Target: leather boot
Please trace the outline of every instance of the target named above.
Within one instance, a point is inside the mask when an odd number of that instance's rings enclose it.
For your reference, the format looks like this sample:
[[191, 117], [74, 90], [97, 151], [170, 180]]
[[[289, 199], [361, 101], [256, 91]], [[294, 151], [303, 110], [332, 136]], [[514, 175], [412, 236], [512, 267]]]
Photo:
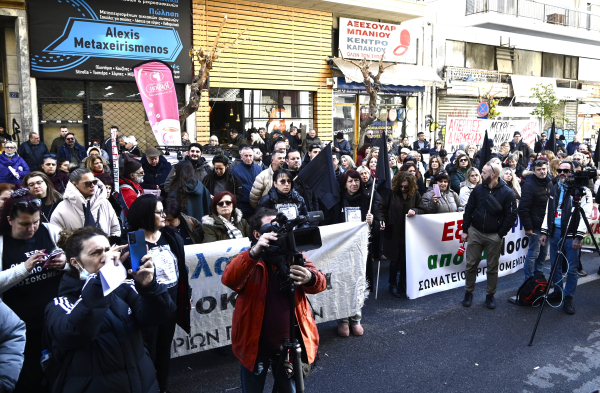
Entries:
[[493, 294], [487, 294], [486, 297], [485, 303], [487, 308], [490, 309], [495, 309], [496, 307], [495, 303], [494, 296]]
[[472, 303], [473, 296], [472, 292], [465, 291], [465, 296], [463, 301], [462, 304], [465, 307], [470, 307]]
[[396, 285], [391, 285], [391, 283], [389, 287], [389, 291], [394, 297], [398, 298], [402, 298], [402, 295], [398, 290]]
[[566, 313], [570, 315], [574, 315], [575, 313], [575, 308], [573, 302], [573, 298], [570, 296], [566, 296], [564, 299], [564, 309]]

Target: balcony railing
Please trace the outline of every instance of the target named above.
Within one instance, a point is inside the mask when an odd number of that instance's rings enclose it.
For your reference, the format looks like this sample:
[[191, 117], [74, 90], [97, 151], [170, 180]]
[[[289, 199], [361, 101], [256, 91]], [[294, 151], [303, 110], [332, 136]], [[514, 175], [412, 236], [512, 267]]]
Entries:
[[538, 20], [548, 24], [572, 27], [596, 31], [600, 31], [600, 16], [585, 12], [538, 2], [529, 0], [467, 0], [466, 5], [466, 15], [495, 12], [496, 13], [510, 15]]

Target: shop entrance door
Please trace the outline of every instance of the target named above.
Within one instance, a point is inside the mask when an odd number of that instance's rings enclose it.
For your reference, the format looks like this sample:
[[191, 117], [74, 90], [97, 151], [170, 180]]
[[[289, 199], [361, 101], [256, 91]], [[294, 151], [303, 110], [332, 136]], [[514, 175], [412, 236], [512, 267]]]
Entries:
[[219, 139], [219, 143], [230, 143], [230, 131], [235, 129], [240, 135], [244, 135], [243, 130], [244, 119], [242, 102], [235, 101], [231, 102], [223, 101], [210, 102], [210, 135], [216, 135]]

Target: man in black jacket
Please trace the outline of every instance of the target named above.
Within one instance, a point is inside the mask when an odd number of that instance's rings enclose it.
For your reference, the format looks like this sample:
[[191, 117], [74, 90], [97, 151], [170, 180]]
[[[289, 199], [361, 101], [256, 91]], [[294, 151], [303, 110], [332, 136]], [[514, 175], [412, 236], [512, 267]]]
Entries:
[[318, 200], [315, 194], [311, 188], [303, 184], [302, 180], [297, 177], [302, 167], [302, 162], [299, 151], [294, 149], [290, 149], [287, 154], [286, 161], [288, 169], [292, 175], [293, 179], [293, 187], [304, 200], [308, 212], [319, 210]]
[[547, 162], [542, 160], [534, 161], [533, 168], [533, 175], [528, 176], [522, 189], [522, 194], [520, 203], [518, 207], [518, 213], [522, 224], [529, 239], [529, 246], [528, 251], [523, 269], [524, 275], [524, 281], [534, 276], [542, 273], [542, 267], [548, 253], [548, 244], [542, 246], [539, 240], [541, 235], [541, 228], [544, 220], [547, 203], [552, 184], [551, 180], [547, 175]]
[[513, 137], [513, 141], [509, 142], [511, 152], [516, 152], [514, 151], [520, 152], [519, 156], [519, 163], [524, 167], [526, 167], [529, 157], [533, 152], [531, 148], [521, 140], [521, 135], [519, 131], [515, 131]]
[[541, 139], [535, 143], [534, 152], [537, 153], [538, 153], [544, 150], [547, 142], [547, 135], [545, 131], [542, 131], [541, 135]]
[[428, 141], [426, 139], [425, 141], [425, 136], [424, 132], [420, 132], [417, 134], [418, 140], [413, 143], [413, 150], [420, 152], [422, 154], [429, 154], [430, 149], [430, 145]]
[[47, 147], [44, 142], [40, 142], [40, 138], [38, 134], [33, 131], [29, 136], [29, 140], [19, 146], [18, 153], [25, 161], [29, 167], [31, 171], [39, 171], [43, 162], [44, 155], [50, 154]]
[[466, 291], [462, 306], [471, 307], [478, 267], [483, 250], [487, 250], [487, 288], [486, 305], [490, 310], [495, 308], [494, 296], [498, 279], [498, 266], [502, 242], [503, 238], [516, 222], [517, 212], [516, 199], [513, 192], [500, 177], [501, 166], [497, 164], [486, 164], [481, 172], [482, 183], [474, 188], [469, 199], [463, 215], [463, 225], [462, 242], [469, 242], [466, 254]]
[[[587, 231], [584, 220], [574, 216], [569, 224], [573, 203], [573, 198], [567, 191], [565, 184], [566, 178], [573, 173], [573, 163], [564, 160], [557, 169], [557, 183], [552, 187], [548, 201], [545, 218], [542, 225], [540, 240], [541, 245], [550, 244], [550, 259], [554, 264], [561, 247], [559, 245], [566, 230], [567, 234], [562, 254], [567, 261], [568, 267], [566, 282], [563, 289], [564, 278], [562, 273], [563, 269], [562, 262], [558, 264], [552, 279], [554, 286], [554, 292], [548, 297], [550, 301], [560, 301], [564, 293], [564, 309], [567, 314], [572, 315], [576, 313], [573, 303], [573, 298], [576, 288], [579, 275], [578, 274], [579, 250], [581, 249], [583, 237]], [[591, 214], [592, 204], [585, 195], [581, 200], [581, 206], [589, 218]]]

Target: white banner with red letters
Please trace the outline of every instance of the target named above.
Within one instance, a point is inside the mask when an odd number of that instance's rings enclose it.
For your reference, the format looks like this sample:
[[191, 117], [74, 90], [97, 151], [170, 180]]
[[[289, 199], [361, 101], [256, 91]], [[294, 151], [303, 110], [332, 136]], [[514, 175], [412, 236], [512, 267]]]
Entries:
[[446, 122], [445, 141], [445, 149], [449, 152], [453, 152], [459, 149], [459, 144], [474, 144], [481, 147], [487, 129], [488, 137], [493, 139], [496, 151], [501, 143], [513, 141], [514, 132], [519, 131], [521, 134], [522, 141], [533, 148], [536, 135], [541, 131], [539, 119], [533, 117], [528, 120], [498, 120], [471, 118], [448, 117]]
[[[185, 246], [186, 262], [188, 268], [194, 308], [191, 315], [191, 336], [178, 327], [173, 338], [172, 358], [231, 344], [232, 317], [238, 295], [220, 282], [228, 260], [251, 246], [249, 240], [245, 238], [204, 244]], [[354, 315], [362, 308], [365, 298], [365, 278], [369, 232], [367, 223], [346, 223], [320, 227], [323, 247], [306, 253], [306, 257], [326, 276], [327, 284], [326, 290], [316, 295], [308, 295], [317, 323], [340, 319]], [[256, 323], [260, 323], [261, 316], [256, 315]]]
[[[463, 213], [445, 213], [437, 214], [417, 215], [406, 219], [407, 295], [409, 299], [414, 299], [438, 292], [465, 286], [466, 253], [462, 256], [457, 255], [457, 251], [461, 244], [460, 239], [462, 232]], [[528, 248], [529, 240], [519, 218], [502, 241], [501, 253], [499, 261], [499, 277], [513, 273], [523, 268]], [[477, 272], [477, 282], [485, 281], [487, 268], [485, 250]], [[468, 250], [468, 242], [464, 245]]]

